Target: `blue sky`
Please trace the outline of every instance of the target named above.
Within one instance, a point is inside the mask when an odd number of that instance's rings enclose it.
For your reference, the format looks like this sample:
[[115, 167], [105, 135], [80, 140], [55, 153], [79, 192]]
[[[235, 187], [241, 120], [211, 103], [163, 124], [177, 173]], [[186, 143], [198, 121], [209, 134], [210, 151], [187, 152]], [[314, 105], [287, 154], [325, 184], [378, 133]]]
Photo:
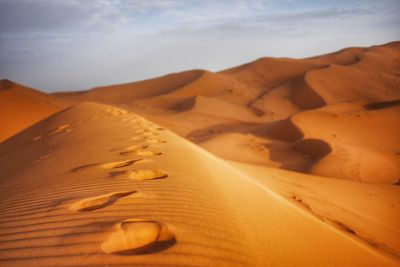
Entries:
[[140, 80], [173, 72], [196, 68], [216, 71], [265, 56], [282, 57], [305, 57], [333, 51], [350, 46], [370, 46], [400, 39], [400, 0], [318, 1], [314, 0], [248, 1], [139, 0], [133, 1], [111, 0], [0, 0], [0, 78], [7, 78], [45, 91], [76, 90], [86, 89], [96, 86]]

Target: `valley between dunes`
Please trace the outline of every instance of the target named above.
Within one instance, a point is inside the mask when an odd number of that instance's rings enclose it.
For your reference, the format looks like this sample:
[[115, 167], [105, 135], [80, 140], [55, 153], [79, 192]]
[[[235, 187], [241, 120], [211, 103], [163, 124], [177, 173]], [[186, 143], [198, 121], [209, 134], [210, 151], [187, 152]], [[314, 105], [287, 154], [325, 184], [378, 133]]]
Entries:
[[383, 45], [364, 48], [347, 48], [334, 53], [304, 59], [264, 58], [219, 72], [191, 70], [138, 82], [100, 87], [85, 91], [47, 94], [7, 80], [0, 81], [0, 266], [7, 266], [259, 266], [400, 266], [400, 41]]

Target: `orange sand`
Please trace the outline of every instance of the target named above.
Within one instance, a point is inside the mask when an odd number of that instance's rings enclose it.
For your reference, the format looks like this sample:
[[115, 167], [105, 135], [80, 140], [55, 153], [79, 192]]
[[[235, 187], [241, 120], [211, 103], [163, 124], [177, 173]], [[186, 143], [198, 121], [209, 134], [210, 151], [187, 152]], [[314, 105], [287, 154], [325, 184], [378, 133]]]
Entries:
[[5, 80], [1, 81], [0, 96], [0, 142], [0, 225], [0, 266], [82, 266], [101, 265], [172, 266], [400, 266], [400, 260], [400, 179], [400, 42], [366, 48], [349, 48], [330, 54], [306, 59], [264, 58], [216, 73], [200, 70], [187, 71], [140, 82], [95, 88], [88, 91], [47, 95]]

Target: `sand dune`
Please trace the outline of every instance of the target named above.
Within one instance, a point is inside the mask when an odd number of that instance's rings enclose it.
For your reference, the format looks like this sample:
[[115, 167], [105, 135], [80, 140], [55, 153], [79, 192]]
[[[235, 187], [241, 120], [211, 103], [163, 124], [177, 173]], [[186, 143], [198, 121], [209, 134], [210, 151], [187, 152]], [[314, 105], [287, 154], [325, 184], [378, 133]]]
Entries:
[[67, 101], [51, 96], [13, 82], [8, 80], [1, 80], [0, 83], [0, 132], [0, 142], [6, 139], [20, 131], [49, 116], [59, 111], [68, 105]]
[[400, 105], [370, 110], [366, 109], [362, 103], [352, 103], [348, 103], [331, 105], [320, 109], [300, 113], [294, 116], [293, 120], [304, 133], [304, 139], [308, 140], [309, 138], [323, 140], [331, 148], [330, 152], [325, 154], [321, 159], [310, 168], [309, 172], [313, 174], [324, 176], [329, 176], [353, 180], [357, 180], [367, 182], [373, 182], [396, 183], [400, 176], [400, 157], [399, 153], [400, 149]]
[[6, 80], [1, 81], [0, 96], [0, 151], [0, 266], [95, 266], [99, 265], [174, 266], [399, 266], [400, 258], [399, 212], [400, 154], [400, 41], [366, 48], [347, 48], [334, 53], [304, 59], [264, 58], [219, 72], [192, 70], [143, 81], [95, 88], [87, 91], [47, 95]]
[[[220, 156], [230, 159], [236, 159], [235, 150], [240, 146], [247, 156], [243, 157], [239, 161], [283, 168], [325, 176], [370, 182], [379, 182], [392, 183], [398, 180], [399, 145], [397, 135], [396, 121], [400, 121], [398, 108], [391, 108], [380, 111], [372, 111], [355, 105], [354, 109], [364, 114], [365, 123], [358, 122], [358, 116], [337, 115], [343, 112], [342, 108], [360, 102], [366, 105], [378, 102], [390, 102], [400, 100], [400, 64], [398, 57], [400, 50], [400, 42], [393, 43], [367, 48], [347, 48], [331, 54], [304, 59], [264, 58], [216, 73], [204, 71], [185, 72], [142, 82], [94, 89], [82, 94], [80, 99], [85, 100], [97, 101], [126, 108], [160, 124], [193, 141]], [[304, 118], [307, 123], [301, 122], [294, 125], [300, 133], [288, 140], [286, 128], [271, 130], [278, 122], [300, 120]], [[326, 117], [311, 118], [314, 111], [320, 115], [319, 107], [334, 114], [330, 118], [341, 117], [328, 124], [323, 121]], [[371, 124], [380, 125], [374, 129], [383, 129], [379, 133], [363, 141], [354, 135], [370, 132]], [[384, 147], [379, 144], [388, 137], [377, 137], [381, 134], [390, 134], [391, 145]], [[330, 138], [336, 134], [344, 131], [340, 138], [348, 136], [345, 141]], [[353, 124], [353, 134], [347, 133], [346, 124]], [[143, 95], [137, 96], [148, 87], [151, 93], [147, 97]], [[337, 162], [346, 162], [344, 168], [335, 168]], [[155, 81], [161, 81], [157, 90], [153, 89]], [[174, 87], [170, 84], [177, 85], [179, 79], [183, 80], [180, 85]], [[91, 95], [103, 95], [102, 100]], [[324, 130], [318, 130], [321, 125], [326, 125]], [[190, 79], [186, 78], [189, 73], [194, 75]], [[369, 116], [377, 117], [369, 120]], [[346, 118], [340, 124], [341, 118]]]
[[[91, 103], [82, 103], [55, 115], [14, 136], [0, 145], [1, 200], [0, 231], [0, 260], [3, 266], [24, 266], [28, 264], [42, 266], [106, 265], [231, 266], [397, 266], [396, 260], [326, 225], [223, 161], [172, 133], [136, 115], [102, 105]], [[149, 158], [120, 154], [126, 146], [144, 145], [163, 153]], [[70, 130], [47, 135], [65, 124]], [[43, 135], [42, 139], [30, 143], [34, 136]], [[139, 176], [146, 179], [130, 179], [132, 174]], [[154, 136], [145, 136], [143, 132], [152, 132]], [[135, 141], [129, 141], [131, 137], [142, 137]]]
[[399, 71], [400, 63], [397, 56], [400, 52], [400, 47], [399, 43], [393, 43], [385, 46], [373, 47], [365, 49], [360, 53], [354, 53], [354, 57], [357, 57], [354, 63], [341, 65], [342, 64], [331, 64], [325, 68], [311, 71], [307, 73], [306, 80], [310, 87], [328, 104], [346, 101], [363, 100], [372, 102], [377, 101], [386, 101], [399, 99]]
[[400, 188], [389, 185], [367, 184], [361, 184], [357, 182], [300, 174], [278, 169], [268, 168], [253, 165], [234, 162], [230, 162], [234, 166], [274, 191], [279, 193], [323, 222], [345, 232], [354, 238], [386, 254], [397, 257], [400, 255], [400, 235], [398, 231], [400, 225], [399, 200]]
[[87, 92], [63, 93], [56, 93], [55, 95], [77, 101], [87, 99], [91, 99], [94, 101], [103, 102], [108, 101], [113, 103], [128, 104], [135, 100], [141, 99], [168, 93], [188, 84], [197, 79], [205, 72], [201, 70], [195, 70], [179, 73], [171, 74], [158, 78], [132, 83], [96, 88]]

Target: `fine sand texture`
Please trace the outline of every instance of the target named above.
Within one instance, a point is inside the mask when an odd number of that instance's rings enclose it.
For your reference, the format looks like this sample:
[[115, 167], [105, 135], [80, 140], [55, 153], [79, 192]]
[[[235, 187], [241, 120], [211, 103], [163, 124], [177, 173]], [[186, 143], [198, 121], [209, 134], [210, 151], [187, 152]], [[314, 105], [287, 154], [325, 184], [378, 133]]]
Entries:
[[400, 188], [388, 185], [361, 183], [345, 180], [301, 174], [275, 168], [270, 168], [231, 161], [230, 164], [259, 182], [268, 188], [280, 194], [290, 201], [311, 214], [323, 222], [347, 234], [357, 240], [381, 252], [398, 258], [400, 254], [400, 234], [398, 230], [400, 226]]
[[[94, 103], [81, 103], [58, 113], [17, 134], [0, 145], [0, 171], [1, 175], [0, 200], [0, 265], [6, 266], [226, 266], [398, 266], [398, 259], [352, 237], [353, 233], [344, 232], [326, 224], [288, 199], [279, 195], [257, 179], [253, 179], [247, 172], [240, 170], [168, 130], [141, 117], [121, 109]], [[398, 241], [385, 244], [392, 249], [398, 249]], [[143, 151], [158, 151], [155, 153], [143, 153]]]

